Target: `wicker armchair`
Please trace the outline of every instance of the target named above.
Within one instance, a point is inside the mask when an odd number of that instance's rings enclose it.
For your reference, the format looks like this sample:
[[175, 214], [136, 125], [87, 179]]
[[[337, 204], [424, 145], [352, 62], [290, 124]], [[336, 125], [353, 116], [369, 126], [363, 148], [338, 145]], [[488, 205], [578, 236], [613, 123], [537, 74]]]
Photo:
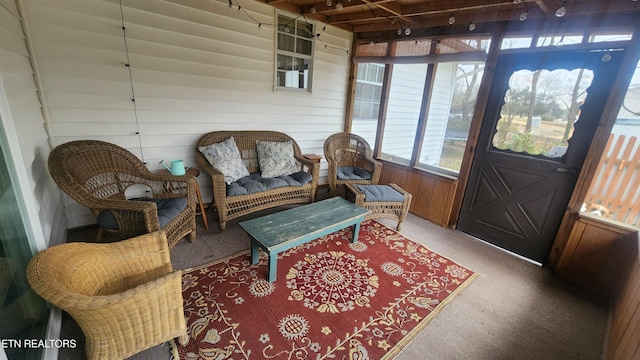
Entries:
[[[333, 134], [326, 139], [324, 143], [324, 154], [328, 164], [328, 181], [331, 195], [344, 197], [346, 193], [345, 184], [356, 184], [375, 185], [379, 182], [382, 164], [373, 158], [371, 147], [365, 139], [355, 134], [344, 132]], [[340, 178], [339, 171], [346, 168], [363, 170], [371, 177], [346, 179]]]
[[188, 341], [182, 294], [182, 271], [173, 271], [165, 233], [160, 231], [113, 243], [106, 244], [86, 243], [67, 243], [51, 247], [35, 255], [27, 265], [27, 278], [32, 288], [43, 298], [68, 313], [78, 324], [86, 337], [86, 352], [89, 359], [123, 359], [148, 348], [178, 337], [181, 345]]
[[[114, 144], [95, 140], [80, 140], [66, 143], [58, 146], [51, 151], [48, 161], [48, 166], [52, 177], [61, 189], [80, 204], [88, 207], [98, 220], [103, 212], [109, 211], [111, 225], [107, 226], [99, 221], [100, 226], [97, 237], [99, 242], [112, 242], [160, 230], [165, 230], [170, 248], [187, 235], [192, 243], [196, 238], [196, 181], [194, 177], [151, 173], [139, 158], [127, 150]], [[170, 220], [159, 218], [158, 205], [152, 201], [136, 201], [127, 199], [128, 190], [143, 186], [146, 191], [145, 197], [158, 201], [176, 198], [186, 198], [186, 207]], [[161, 222], [167, 222], [161, 228]]]

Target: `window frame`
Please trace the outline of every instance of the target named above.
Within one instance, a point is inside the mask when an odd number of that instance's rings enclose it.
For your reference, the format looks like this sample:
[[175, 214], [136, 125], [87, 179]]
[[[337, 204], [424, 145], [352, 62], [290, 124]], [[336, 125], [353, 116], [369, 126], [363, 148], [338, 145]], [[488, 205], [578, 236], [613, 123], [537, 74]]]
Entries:
[[[381, 98], [376, 99], [373, 97], [368, 98], [362, 97], [358, 97], [357, 86], [361, 84], [379, 88], [379, 92], [381, 93], [384, 85], [384, 77], [385, 65], [378, 63], [364, 63], [360, 65], [366, 65], [366, 73], [361, 80], [360, 68], [355, 81], [356, 83], [354, 98], [353, 120], [358, 119], [358, 120], [377, 121], [379, 117]], [[379, 107], [375, 118], [362, 118], [356, 117], [358, 110], [356, 105], [359, 101], [360, 104], [366, 104], [371, 106], [376, 105]], [[367, 76], [371, 74], [369, 70], [370, 65], [376, 68], [376, 79], [368, 79]]]
[[[422, 164], [419, 159], [423, 146], [423, 141], [427, 128], [429, 107], [431, 102], [430, 95], [438, 89], [433, 89], [434, 83], [434, 73], [437, 63], [455, 63], [475, 61], [482, 61], [486, 64], [490, 40], [490, 36], [483, 36], [482, 41], [487, 41], [483, 49], [465, 51], [436, 53], [436, 49], [440, 49], [440, 41], [464, 39], [468, 39], [468, 36], [452, 36], [423, 42], [412, 42], [409, 48], [405, 46], [403, 51], [412, 48], [415, 53], [409, 56], [391, 55], [395, 49], [401, 45], [390, 45], [386, 50], [392, 52], [385, 55], [364, 53], [354, 59], [358, 68], [356, 73], [360, 74], [360, 65], [368, 63], [379, 63], [386, 64], [389, 75], [384, 80], [382, 92], [385, 99], [381, 99], [376, 135], [377, 142], [373, 153], [378, 159], [390, 162], [401, 166], [431, 173], [448, 178], [456, 179], [461, 172], [439, 166]], [[425, 82], [422, 94], [421, 108], [418, 117], [412, 147], [412, 154], [410, 159], [400, 161], [384, 156], [382, 149], [387, 118], [388, 100], [392, 80], [393, 67], [397, 64], [426, 64]], [[351, 124], [349, 128], [353, 127], [354, 117], [352, 113], [350, 120]]]
[[[437, 47], [443, 39], [463, 38], [469, 35], [452, 32], [441, 36], [419, 38], [411, 40], [414, 45], [415, 52], [410, 54], [394, 55], [395, 51], [405, 44], [408, 40], [400, 39], [382, 41], [359, 39], [360, 43], [355, 48], [353, 60], [353, 66], [359, 66], [365, 63], [383, 63], [387, 65], [387, 70], [397, 64], [404, 64], [421, 62], [435, 65], [441, 62], [485, 61], [485, 66], [488, 59], [489, 45], [484, 49], [486, 58], [480, 59], [480, 51], [472, 52], [458, 52], [435, 54], [431, 52], [417, 54], [426, 48], [425, 44], [430, 41]], [[422, 150], [424, 134], [428, 120], [426, 113], [421, 115], [416, 132], [416, 138], [413, 144], [414, 154], [408, 164], [381, 157], [381, 147], [383, 142], [386, 117], [386, 100], [382, 99], [380, 105], [380, 114], [375, 132], [376, 142], [373, 153], [376, 158], [404, 167], [452, 179], [457, 179], [463, 171], [469, 167], [467, 160], [463, 159], [460, 171], [453, 171], [437, 166], [420, 164], [417, 156]], [[554, 45], [539, 43], [538, 38], [542, 37], [562, 39], [562, 31], [554, 29], [527, 32], [519, 30], [507, 31], [497, 38], [488, 37], [489, 42], [498, 41], [495, 45], [497, 53], [510, 53], [514, 52], [544, 50]], [[577, 44], [563, 44], [562, 47], [599, 50], [602, 46], [600, 43], [610, 41], [609, 47], [613, 48], [617, 46], [626, 47], [631, 40], [605, 39], [596, 41], [591, 38], [595, 35], [611, 36], [612, 31], [617, 35], [630, 36], [632, 32], [627, 24], [619, 27], [613, 27], [595, 28], [582, 32], [582, 41]], [[527, 40], [528, 45], [522, 44], [515, 46], [505, 46], [505, 41], [522, 38]], [[383, 89], [383, 98], [388, 95], [391, 76], [384, 78]], [[351, 113], [345, 128], [351, 131], [353, 127], [353, 113]], [[564, 36], [575, 36], [578, 32], [565, 29]], [[471, 129], [478, 120], [475, 114], [472, 119]], [[433, 81], [433, 75], [428, 73], [427, 81]], [[481, 77], [480, 86], [485, 83], [485, 75]], [[434, 90], [425, 86], [426, 93]], [[424, 100], [429, 104], [429, 99]]]
[[[277, 11], [275, 13], [274, 40], [274, 68], [273, 81], [274, 91], [288, 91], [308, 93], [312, 93], [314, 61], [315, 59], [315, 32], [316, 24], [306, 19], [299, 16], [294, 16], [285, 12]], [[282, 71], [278, 66], [278, 60], [279, 56], [285, 56], [293, 58], [294, 63], [301, 61], [308, 61], [307, 75], [306, 76], [307, 87], [291, 87], [279, 85], [279, 75]], [[286, 34], [293, 37], [294, 51], [284, 50], [279, 48], [280, 42], [280, 34]], [[299, 39], [310, 42], [310, 54], [308, 55], [297, 51], [296, 47], [298, 46]], [[299, 32], [298, 24], [302, 23], [311, 26], [311, 36], [307, 37], [303, 37], [298, 34]], [[286, 32], [280, 31], [281, 22], [280, 21], [281, 18], [285, 18], [289, 21], [284, 25], [292, 28], [291, 32]], [[297, 71], [300, 75], [300, 69], [294, 69], [290, 71]]]

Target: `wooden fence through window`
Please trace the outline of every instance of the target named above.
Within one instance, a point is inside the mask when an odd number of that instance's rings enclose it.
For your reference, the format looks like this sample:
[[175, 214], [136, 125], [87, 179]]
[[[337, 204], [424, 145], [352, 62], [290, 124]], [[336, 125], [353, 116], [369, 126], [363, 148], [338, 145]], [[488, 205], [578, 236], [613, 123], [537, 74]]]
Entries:
[[640, 146], [637, 146], [637, 137], [633, 136], [627, 139], [625, 135], [610, 134], [606, 149], [598, 167], [595, 179], [590, 188], [584, 204], [583, 211], [595, 214], [636, 226], [640, 226]]

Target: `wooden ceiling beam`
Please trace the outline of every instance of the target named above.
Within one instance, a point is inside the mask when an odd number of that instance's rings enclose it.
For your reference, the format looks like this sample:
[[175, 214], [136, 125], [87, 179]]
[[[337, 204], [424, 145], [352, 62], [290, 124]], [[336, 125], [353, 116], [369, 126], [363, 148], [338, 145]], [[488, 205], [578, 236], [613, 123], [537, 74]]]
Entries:
[[488, 9], [495, 7], [505, 7], [505, 6], [517, 8], [523, 8], [526, 6], [522, 4], [514, 4], [513, 0], [468, 0], [461, 3], [457, 6], [448, 2], [442, 1], [432, 1], [420, 3], [412, 5], [407, 5], [403, 6], [403, 12], [405, 15], [412, 14], [417, 15], [428, 14], [447, 13], [447, 14], [473, 10]]
[[276, 0], [278, 1], [270, 0], [256, 0], [258, 1], [272, 6], [281, 10], [287, 11], [295, 14], [299, 14], [301, 9], [297, 6], [285, 0]]
[[[526, 11], [528, 19], [541, 18], [555, 18], [555, 12], [562, 0], [523, 0], [517, 3], [512, 0], [423, 0], [423, 3], [400, 6], [396, 0], [343, 0], [343, 10], [336, 10], [334, 4], [330, 7], [322, 0], [312, 5], [297, 6], [294, 4], [302, 4], [301, 0], [258, 0], [283, 10], [335, 26], [355, 33], [377, 31], [395, 31], [406, 26], [414, 29], [441, 26], [451, 26], [448, 22], [451, 15], [456, 17], [456, 26], [473, 22], [478, 25], [498, 21], [517, 21], [519, 15]], [[640, 20], [640, 1], [620, 0], [597, 1], [591, 0], [567, 0], [565, 19], [596, 14], [616, 16], [634, 14]]]
[[540, 10], [549, 17], [555, 13], [556, 9], [554, 6], [558, 6], [558, 4], [556, 0], [535, 0], [535, 3]]
[[343, 10], [335, 10], [335, 2], [332, 1], [332, 5], [327, 7], [326, 2], [314, 3], [316, 4], [301, 6], [300, 8], [301, 13], [305, 15], [315, 13], [343, 12], [347, 12], [356, 8], [362, 8], [362, 11], [369, 11], [372, 6], [376, 6], [379, 4], [394, 3], [396, 0], [383, 0], [373, 1], [353, 0], [349, 2], [343, 1]]
[[[576, 16], [568, 21], [564, 18], [550, 17], [543, 14], [541, 10], [535, 9], [540, 16], [529, 18], [525, 21], [514, 20], [508, 21], [508, 32], [521, 32], [528, 33], [537, 32], [543, 29], [552, 33], [569, 33], [573, 31], [583, 32], [585, 28], [593, 30], [598, 28], [609, 29], [613, 26], [620, 26], [632, 30], [638, 21], [638, 13], [617, 14], [613, 16]], [[472, 34], [464, 23], [457, 21], [455, 25], [448, 25], [438, 26], [434, 24], [428, 27], [414, 28], [410, 38], [403, 35], [397, 35], [395, 28], [386, 29], [382, 26], [377, 27], [373, 24], [368, 28], [372, 31], [364, 31], [368, 26], [357, 26], [353, 29], [358, 33], [358, 39], [363, 42], [374, 41], [395, 41], [448, 36], [453, 34], [470, 36], [490, 33], [492, 28], [497, 22], [479, 23]], [[619, 46], [612, 42], [612, 47]]]

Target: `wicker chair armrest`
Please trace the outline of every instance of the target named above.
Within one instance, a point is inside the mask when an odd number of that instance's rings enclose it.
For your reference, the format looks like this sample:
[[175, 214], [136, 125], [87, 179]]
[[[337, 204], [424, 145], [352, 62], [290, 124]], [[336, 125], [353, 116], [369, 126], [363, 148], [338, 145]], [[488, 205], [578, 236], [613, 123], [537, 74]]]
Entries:
[[147, 181], [143, 184], [150, 187], [154, 198], [165, 198], [188, 197], [191, 192], [195, 193], [195, 186], [197, 186], [197, 182], [193, 176], [177, 176], [169, 174], [157, 174], [152, 173], [144, 178]]
[[166, 233], [162, 230], [141, 235], [114, 243], [106, 244], [97, 244], [94, 252], [102, 259], [105, 272], [116, 272], [126, 276], [147, 273], [145, 274], [156, 273], [156, 275], [148, 275], [148, 279], [173, 272]]
[[[86, 205], [90, 207], [96, 216], [101, 212], [106, 210], [112, 212], [120, 231], [125, 234], [130, 233], [134, 236], [141, 233], [157, 231], [160, 230], [157, 207], [155, 203], [146, 201], [142, 201], [115, 199], [98, 199], [94, 198]], [[143, 226], [146, 231], [139, 231]]]
[[27, 277], [33, 289], [44, 298], [55, 305], [65, 309], [69, 307], [92, 308], [91, 298], [98, 294], [113, 294], [125, 291], [173, 272], [166, 236], [163, 230], [108, 244], [85, 243], [81, 242], [57, 245], [40, 252], [29, 263], [27, 270]]
[[130, 200], [116, 199], [105, 199], [93, 198], [88, 205], [92, 209], [96, 210], [99, 212], [104, 210], [117, 211], [138, 211], [143, 212], [150, 211], [156, 209], [156, 205], [151, 202]]
[[371, 157], [372, 158], [366, 160], [369, 160], [372, 164], [372, 176], [371, 180], [373, 184], [378, 184], [381, 173], [382, 167], [382, 163]]
[[294, 158], [302, 164], [302, 170], [309, 173], [313, 176], [316, 172], [316, 167], [318, 170], [318, 174], [319, 172], [319, 163], [313, 161], [301, 155], [295, 155]]
[[211, 177], [212, 181], [213, 195], [213, 200], [222, 207], [222, 203], [226, 203], [226, 187], [227, 185], [223, 173], [216, 169], [211, 166], [207, 168], [203, 168], [204, 171], [208, 173]]
[[364, 162], [363, 166], [362, 167], [366, 169], [371, 171], [375, 171], [381, 169], [382, 164], [378, 161], [372, 157], [365, 157], [367, 158], [363, 158], [359, 159], [359, 162]]
[[198, 152], [196, 156], [197, 162], [200, 169], [211, 176], [215, 184], [220, 182], [224, 183], [225, 179], [224, 178], [224, 174], [220, 171], [212, 166], [201, 153]]
[[182, 270], [177, 270], [153, 279], [121, 292], [111, 294], [91, 296], [77, 301], [77, 309], [89, 309], [96, 314], [90, 316], [105, 316], [101, 320], [106, 320], [117, 313], [130, 315], [136, 311], [148, 311], [143, 309], [145, 307], [151, 307], [158, 302], [167, 301], [178, 301], [182, 307], [181, 287], [182, 283]]
[[211, 166], [207, 167], [209, 168], [203, 168], [202, 170], [211, 176], [214, 181], [219, 181], [223, 182], [225, 181], [225, 177], [223, 173]]

